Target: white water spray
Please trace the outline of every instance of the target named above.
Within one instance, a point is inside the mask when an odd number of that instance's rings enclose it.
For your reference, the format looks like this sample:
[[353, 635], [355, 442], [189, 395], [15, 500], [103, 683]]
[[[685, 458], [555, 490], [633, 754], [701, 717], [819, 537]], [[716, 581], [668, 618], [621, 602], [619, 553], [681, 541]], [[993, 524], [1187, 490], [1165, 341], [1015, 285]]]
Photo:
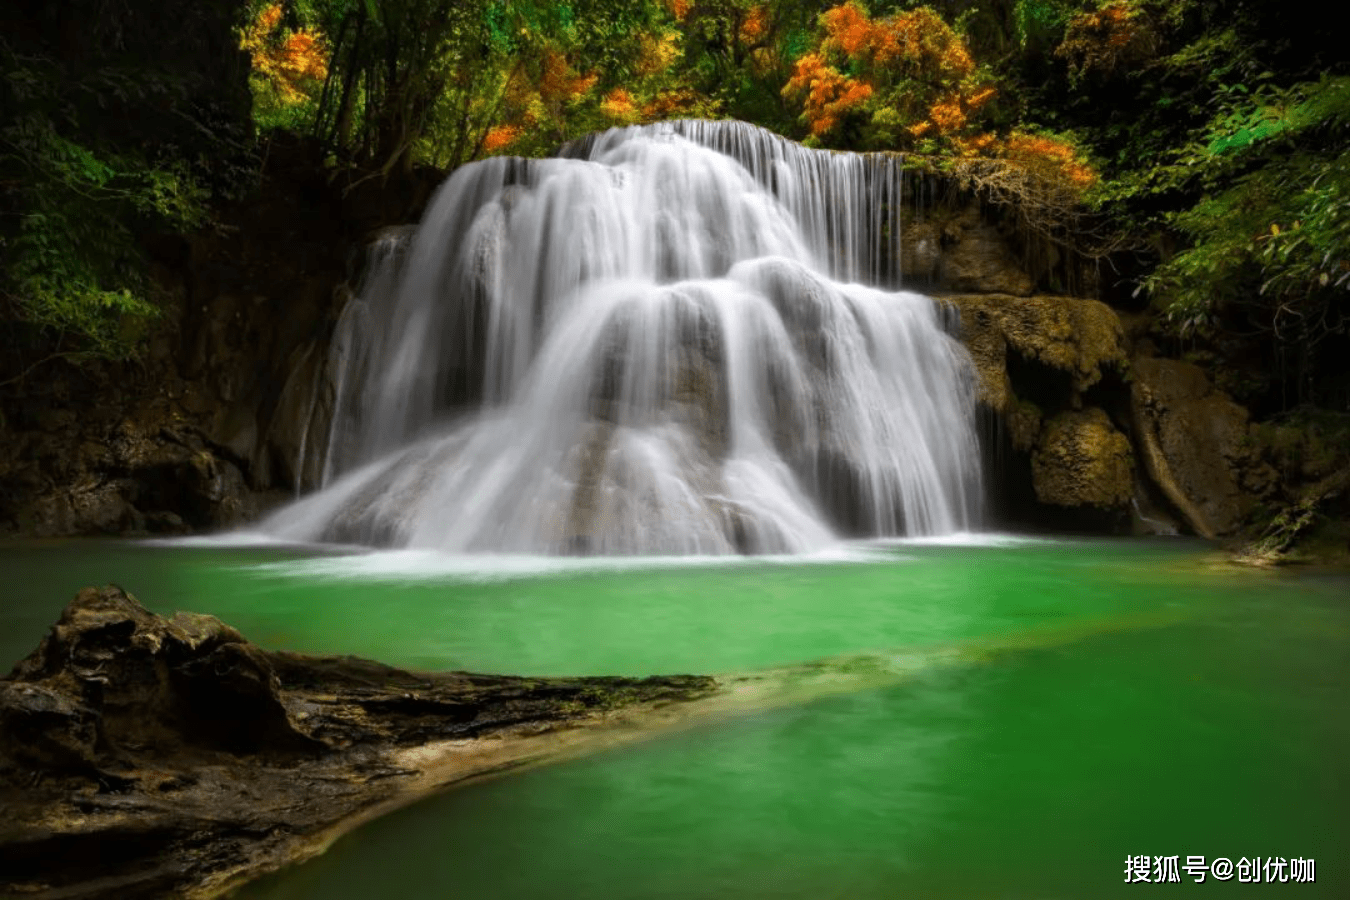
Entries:
[[498, 157], [461, 168], [442, 186], [410, 244], [393, 239], [380, 246], [361, 296], [344, 310], [329, 351], [336, 401], [323, 459], [324, 490], [274, 515], [264, 527], [277, 537], [475, 552], [580, 552], [639, 554], [793, 553], [816, 549], [843, 534], [936, 535], [970, 528], [980, 495], [971, 364], [928, 297], [896, 290], [901, 176], [897, 158], [814, 152], [742, 123], [684, 122], [611, 131], [564, 149], [563, 158], [531, 161]]

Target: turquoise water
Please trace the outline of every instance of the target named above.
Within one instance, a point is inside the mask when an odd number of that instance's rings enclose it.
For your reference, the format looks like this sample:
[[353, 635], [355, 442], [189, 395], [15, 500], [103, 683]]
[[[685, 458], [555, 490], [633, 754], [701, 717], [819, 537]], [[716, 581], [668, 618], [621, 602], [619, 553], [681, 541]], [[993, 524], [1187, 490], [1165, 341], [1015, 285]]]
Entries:
[[[541, 674], [746, 671], [864, 652], [901, 652], [936, 661], [896, 683], [743, 716], [590, 757], [466, 787], [380, 820], [339, 841], [327, 855], [244, 889], [245, 898], [469, 897], [704, 898], [1048, 898], [1277, 893], [1303, 897], [1350, 896], [1345, 849], [1350, 837], [1350, 723], [1343, 711], [1350, 674], [1350, 578], [1256, 572], [1211, 565], [1198, 543], [1101, 540], [852, 547], [819, 559], [617, 563], [526, 559], [456, 560], [430, 555], [308, 555], [294, 550], [75, 543], [0, 548], [8, 600], [0, 610], [0, 655], [13, 661], [32, 647], [70, 594], [84, 584], [115, 580], [159, 612], [182, 608], [216, 613], [263, 645], [370, 656], [400, 665]], [[1313, 858], [1316, 882], [1292, 884], [1203, 883], [1125, 884], [1126, 856]]]

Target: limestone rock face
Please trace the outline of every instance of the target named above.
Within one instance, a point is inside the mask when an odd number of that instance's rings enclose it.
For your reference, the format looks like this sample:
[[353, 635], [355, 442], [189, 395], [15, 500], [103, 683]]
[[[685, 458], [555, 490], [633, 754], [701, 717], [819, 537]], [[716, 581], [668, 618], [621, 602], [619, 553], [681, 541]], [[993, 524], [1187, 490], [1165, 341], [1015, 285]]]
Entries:
[[1124, 330], [1115, 312], [1100, 301], [1053, 295], [1019, 297], [1002, 294], [948, 296], [943, 299], [955, 305], [961, 316], [964, 342], [974, 358], [980, 375], [979, 402], [1000, 413], [1010, 413], [1015, 399], [1014, 386], [1009, 379], [1009, 351], [1064, 375], [1074, 397], [1098, 383], [1109, 369], [1123, 367], [1128, 359]]
[[1083, 410], [1062, 412], [1046, 423], [1032, 457], [1033, 486], [1037, 497], [1043, 503], [1064, 507], [1093, 507], [1104, 510], [1123, 510], [1127, 508], [1133, 491], [1133, 462], [1129, 440], [1114, 427], [1104, 411], [1094, 407]]
[[1251, 499], [1241, 488], [1242, 471], [1250, 462], [1248, 412], [1214, 387], [1200, 368], [1186, 362], [1140, 357], [1134, 361], [1131, 401], [1134, 426], [1150, 476], [1184, 515], [1198, 534], [1209, 538], [1236, 533], [1251, 508]]
[[311, 489], [317, 488], [321, 480], [321, 455], [313, 450], [323, 447], [328, 438], [334, 398], [333, 382], [325, 365], [325, 352], [315, 342], [308, 342], [293, 352], [289, 372], [263, 440], [255, 446], [251, 468], [259, 482]]
[[1021, 261], [1013, 255], [1004, 236], [982, 216], [977, 205], [972, 203], [950, 214], [907, 222], [903, 227], [901, 239], [903, 270], [909, 277], [921, 279], [939, 288], [954, 291], [989, 292], [1019, 295], [1030, 295], [1034, 286]]
[[235, 525], [256, 513], [255, 501], [228, 450], [214, 446], [188, 424], [151, 405], [120, 419], [103, 414], [55, 419], [48, 427], [16, 431], [0, 442], [0, 529], [8, 525], [36, 537], [73, 534], [168, 533]]

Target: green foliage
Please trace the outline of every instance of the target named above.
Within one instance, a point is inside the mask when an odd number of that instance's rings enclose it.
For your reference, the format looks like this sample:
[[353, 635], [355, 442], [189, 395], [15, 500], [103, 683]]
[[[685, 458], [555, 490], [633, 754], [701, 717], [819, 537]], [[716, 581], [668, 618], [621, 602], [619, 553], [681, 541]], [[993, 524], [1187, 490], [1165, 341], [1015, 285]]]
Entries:
[[1056, 42], [1062, 35], [1064, 27], [1070, 15], [1070, 11], [1065, 3], [1054, 0], [1017, 0], [1013, 8], [1013, 18], [1014, 32], [1018, 44], [1024, 49], [1046, 48]]
[[[1318, 83], [1298, 83], [1286, 91], [1263, 84], [1253, 95], [1244, 83], [1221, 87], [1216, 93], [1222, 108], [1208, 126], [1210, 140], [1204, 151], [1211, 156], [1242, 151], [1275, 136], [1311, 128], [1341, 128], [1350, 122], [1350, 78], [1324, 76]], [[1274, 76], [1268, 72], [1257, 77], [1262, 82]]]
[[98, 71], [78, 80], [48, 56], [22, 56], [0, 43], [0, 54], [5, 76], [0, 89], [7, 115], [0, 121], [0, 181], [7, 185], [5, 204], [8, 214], [0, 225], [0, 288], [9, 318], [46, 333], [65, 356], [123, 358], [136, 354], [145, 324], [159, 312], [147, 298], [144, 268], [134, 229], [145, 227], [185, 230], [199, 226], [206, 217], [207, 189], [194, 178], [186, 160], [163, 156], [153, 163], [140, 153], [87, 134], [69, 97], [91, 86], [115, 84], [125, 97], [137, 84], [117, 71]]
[[1336, 150], [1350, 120], [1350, 78], [1336, 77], [1295, 85], [1287, 90], [1263, 89], [1250, 99], [1245, 91], [1232, 92], [1242, 100], [1228, 100], [1183, 157], [1201, 183], [1212, 188], [1197, 204], [1169, 215], [1168, 222], [1191, 240], [1191, 245], [1162, 263], [1145, 283], [1183, 335], [1211, 325], [1226, 304], [1259, 308], [1255, 321], [1281, 341], [1297, 341], [1309, 346], [1345, 329], [1344, 296], [1350, 276], [1350, 154]]

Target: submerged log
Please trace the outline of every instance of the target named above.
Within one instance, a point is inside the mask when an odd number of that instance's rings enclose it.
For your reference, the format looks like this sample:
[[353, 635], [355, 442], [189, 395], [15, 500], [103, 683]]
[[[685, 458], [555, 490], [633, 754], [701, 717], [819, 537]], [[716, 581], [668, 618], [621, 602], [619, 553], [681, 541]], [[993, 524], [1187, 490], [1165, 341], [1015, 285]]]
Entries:
[[37, 649], [0, 682], [0, 897], [218, 897], [244, 880], [322, 851], [337, 835], [363, 821], [459, 781], [557, 755], [578, 746], [582, 738], [669, 704], [709, 697], [719, 689], [714, 679], [702, 676], [549, 678], [410, 672], [351, 657], [315, 657], [263, 650], [213, 616], [180, 613], [168, 620], [151, 612], [120, 587], [81, 590]]

